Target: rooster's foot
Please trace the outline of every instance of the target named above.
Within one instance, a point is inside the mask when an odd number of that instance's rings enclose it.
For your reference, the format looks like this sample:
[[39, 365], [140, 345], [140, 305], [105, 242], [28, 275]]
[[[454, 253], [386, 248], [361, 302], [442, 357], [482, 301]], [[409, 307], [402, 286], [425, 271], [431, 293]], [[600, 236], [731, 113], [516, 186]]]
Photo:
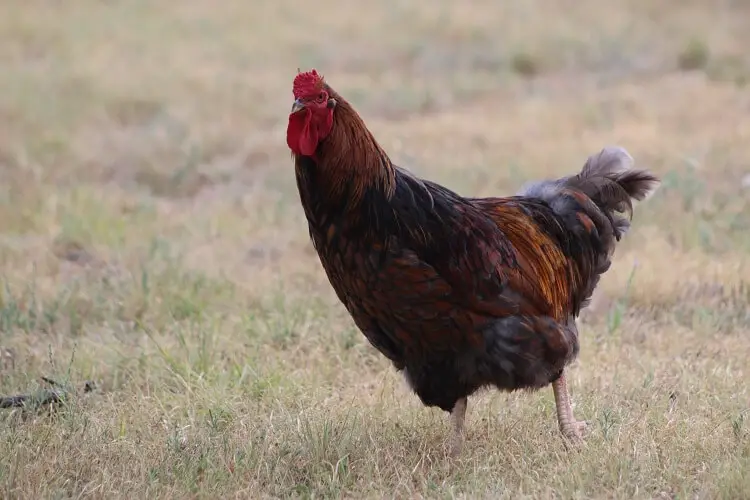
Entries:
[[561, 432], [567, 440], [574, 444], [579, 444], [583, 442], [588, 433], [588, 423], [585, 421], [573, 421], [567, 425], [561, 426]]

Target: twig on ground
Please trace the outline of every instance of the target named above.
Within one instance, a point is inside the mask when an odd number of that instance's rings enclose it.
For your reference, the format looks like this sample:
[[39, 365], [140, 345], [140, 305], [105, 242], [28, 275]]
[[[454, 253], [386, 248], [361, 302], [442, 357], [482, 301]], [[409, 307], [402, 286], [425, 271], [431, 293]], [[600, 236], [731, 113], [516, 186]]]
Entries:
[[[51, 388], [42, 390], [32, 394], [25, 394], [10, 396], [4, 396], [0, 397], [0, 409], [15, 408], [24, 408], [34, 406], [38, 408], [60, 404], [70, 395], [70, 391], [57, 382], [47, 377], [41, 377], [42, 381], [53, 387]], [[87, 393], [95, 390], [95, 384], [91, 381], [86, 381], [83, 386], [83, 392]]]

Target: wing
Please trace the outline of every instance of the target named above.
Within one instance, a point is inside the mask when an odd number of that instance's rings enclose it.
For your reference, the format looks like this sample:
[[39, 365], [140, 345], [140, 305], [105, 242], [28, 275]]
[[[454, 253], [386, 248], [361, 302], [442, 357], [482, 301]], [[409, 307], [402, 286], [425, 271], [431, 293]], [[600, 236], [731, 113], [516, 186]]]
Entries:
[[403, 225], [409, 229], [401, 233], [408, 246], [416, 250], [419, 256], [464, 297], [462, 303], [476, 311], [502, 317], [510, 313], [543, 314], [565, 322], [570, 309], [570, 293], [576, 287], [577, 273], [561, 245], [567, 245], [566, 232], [552, 211], [537, 200], [520, 198], [494, 198], [466, 199], [436, 183], [417, 178], [401, 169], [400, 184], [392, 203], [401, 214], [408, 214]]
[[485, 198], [472, 200], [501, 230], [515, 251], [517, 266], [505, 269], [512, 286], [528, 297], [532, 297], [541, 312], [564, 324], [570, 314], [577, 311], [580, 300], [578, 292], [581, 288], [581, 272], [567, 255], [570, 254], [569, 243], [570, 236], [550, 208], [535, 200], [514, 198]]

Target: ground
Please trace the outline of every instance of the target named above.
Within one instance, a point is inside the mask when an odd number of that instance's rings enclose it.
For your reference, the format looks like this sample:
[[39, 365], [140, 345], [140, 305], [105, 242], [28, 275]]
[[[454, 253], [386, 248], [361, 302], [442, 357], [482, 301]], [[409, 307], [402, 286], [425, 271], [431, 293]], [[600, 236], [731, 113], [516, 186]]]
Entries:
[[[746, 30], [750, 4], [727, 0], [572, 2], [532, 0], [447, 2], [226, 1], [214, 7], [206, 0], [176, 2], [29, 1], [0, 4], [0, 346], [0, 393], [35, 391], [44, 375], [75, 388], [92, 379], [98, 386], [51, 416], [9, 409], [0, 414], [0, 495], [4, 498], [383, 498], [747, 498], [750, 494], [750, 263], [750, 31]], [[619, 144], [665, 181], [653, 197], [636, 207], [633, 223], [581, 324], [581, 357], [569, 370], [576, 415], [590, 422], [591, 435], [580, 450], [567, 450], [557, 430], [551, 389], [521, 394], [482, 393], [469, 401], [466, 447], [458, 460], [448, 460], [443, 447], [450, 430], [446, 413], [423, 407], [386, 360], [370, 347], [337, 301], [309, 241], [284, 135], [296, 68], [317, 68], [358, 110], [396, 162], [467, 195], [510, 195], [526, 181], [572, 173], [604, 145]]]

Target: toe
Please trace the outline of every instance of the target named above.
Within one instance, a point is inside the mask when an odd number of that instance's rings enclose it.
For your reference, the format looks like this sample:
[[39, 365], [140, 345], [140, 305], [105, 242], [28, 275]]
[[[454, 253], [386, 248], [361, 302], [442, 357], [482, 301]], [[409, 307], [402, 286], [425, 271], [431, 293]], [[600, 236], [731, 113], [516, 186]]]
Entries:
[[589, 426], [587, 421], [578, 421], [576, 424], [577, 432], [581, 435], [585, 435], [588, 431]]

